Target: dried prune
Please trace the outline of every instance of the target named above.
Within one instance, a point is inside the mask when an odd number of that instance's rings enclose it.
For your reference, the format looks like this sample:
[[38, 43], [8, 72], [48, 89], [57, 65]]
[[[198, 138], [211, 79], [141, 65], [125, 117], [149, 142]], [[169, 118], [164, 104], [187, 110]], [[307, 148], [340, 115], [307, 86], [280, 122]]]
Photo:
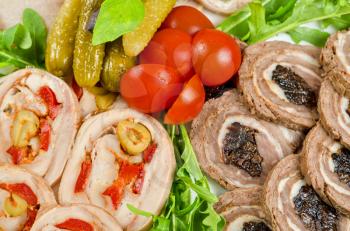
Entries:
[[262, 172], [262, 165], [263, 157], [259, 154], [255, 138], [255, 134], [257, 131], [249, 127], [241, 125], [241, 124], [236, 122], [228, 127], [229, 132], [225, 136], [223, 144], [223, 158], [225, 163], [234, 165], [246, 171], [250, 176], [255, 177], [259, 177]]
[[293, 72], [290, 68], [284, 67], [278, 64], [272, 74], [272, 80], [278, 84], [281, 88], [290, 102], [297, 105], [304, 105], [308, 107], [314, 107], [317, 101], [315, 93], [300, 76]]
[[337, 224], [338, 216], [336, 210], [330, 206], [323, 202], [313, 189], [312, 187], [308, 186], [302, 186], [297, 196], [293, 198], [296, 213], [300, 218], [302, 222], [307, 229], [311, 231], [337, 231]]
[[246, 222], [243, 224], [243, 228], [242, 231], [271, 231], [271, 229], [263, 222]]
[[226, 83], [222, 85], [218, 86], [212, 87], [205, 86], [206, 97], [206, 101], [215, 98], [217, 98], [223, 95], [225, 92], [230, 90], [234, 88], [234, 84], [231, 80]]
[[338, 176], [340, 181], [346, 184], [350, 187], [350, 152], [348, 149], [344, 148], [342, 148], [339, 154], [334, 153], [333, 152], [332, 157], [335, 167], [334, 171], [336, 172]]

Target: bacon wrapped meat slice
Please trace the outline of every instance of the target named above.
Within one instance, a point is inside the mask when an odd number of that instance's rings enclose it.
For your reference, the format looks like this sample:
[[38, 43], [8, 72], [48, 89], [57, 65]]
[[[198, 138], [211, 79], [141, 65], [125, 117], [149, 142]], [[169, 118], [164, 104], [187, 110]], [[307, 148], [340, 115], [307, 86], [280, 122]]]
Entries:
[[130, 109], [114, 109], [91, 117], [84, 122], [79, 130], [71, 156], [63, 175], [59, 190], [59, 199], [61, 203], [81, 203], [92, 204], [104, 208], [113, 215], [125, 230], [139, 230], [147, 228], [151, 219], [133, 214], [127, 207], [128, 203], [142, 210], [148, 211], [157, 215], [161, 210], [169, 195], [176, 164], [172, 144], [164, 128], [153, 118]]
[[30, 230], [39, 210], [39, 209], [56, 204], [55, 196], [49, 185], [40, 177], [22, 168], [11, 165], [0, 165], [0, 230], [9, 231]]
[[235, 189], [231, 191], [225, 193], [219, 197], [219, 201], [214, 206], [215, 210], [219, 213], [224, 217], [226, 221], [226, 225], [224, 230], [228, 231], [232, 230], [241, 231], [252, 230], [267, 231], [271, 231], [272, 229], [270, 224], [261, 205], [262, 187], [252, 187], [254, 188], [242, 189]]
[[293, 45], [285, 42], [275, 42], [264, 42], [248, 47], [245, 51], [243, 62], [239, 72], [239, 88], [243, 91], [244, 98], [250, 107], [252, 112], [265, 119], [271, 121], [281, 124], [292, 129], [302, 130], [307, 129], [312, 127], [318, 119], [318, 114], [316, 109], [318, 93], [321, 83], [321, 67], [318, 60], [320, 53], [320, 49], [310, 46]]
[[263, 191], [263, 206], [271, 221], [274, 230], [279, 231], [293, 231], [298, 230], [302, 231], [317, 230], [332, 230], [345, 231], [350, 229], [350, 219], [343, 215], [334, 208], [325, 203], [312, 187], [313, 186], [307, 184], [300, 170], [300, 155], [289, 155], [278, 163], [271, 171], [265, 183]]
[[279, 160], [295, 151], [301, 143], [303, 136], [301, 132], [292, 130], [260, 119], [250, 113], [248, 109], [244, 104], [238, 91], [231, 91], [216, 99], [213, 99], [205, 103], [203, 110], [193, 122], [191, 132], [191, 140], [201, 167], [207, 174], [217, 181], [224, 187], [228, 189], [233, 189], [239, 187], [247, 188], [262, 185], [269, 171]]
[[52, 185], [59, 179], [62, 173], [66, 162], [69, 156], [80, 118], [80, 112], [77, 99], [73, 92], [65, 82], [58, 78], [46, 72], [35, 69], [23, 69], [0, 79], [0, 127], [2, 135], [2, 141], [0, 145], [0, 162], [9, 163], [21, 166], [28, 169], [41, 176]]

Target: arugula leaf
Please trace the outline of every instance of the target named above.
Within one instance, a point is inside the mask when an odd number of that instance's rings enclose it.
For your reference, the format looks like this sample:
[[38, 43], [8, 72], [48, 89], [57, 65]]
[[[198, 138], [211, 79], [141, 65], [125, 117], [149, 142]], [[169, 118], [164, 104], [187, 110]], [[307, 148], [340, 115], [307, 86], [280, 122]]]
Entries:
[[291, 36], [291, 37], [295, 43], [299, 43], [304, 40], [314, 45], [319, 47], [323, 47], [325, 44], [327, 40], [330, 35], [329, 33], [316, 29], [305, 27], [299, 27], [297, 28], [292, 30], [287, 33]]
[[14, 71], [15, 69], [22, 68], [29, 66], [43, 68], [44, 66], [44, 57], [47, 31], [43, 20], [33, 9], [25, 9], [23, 13], [22, 23], [16, 25], [3, 31], [0, 31], [0, 75], [5, 75]]
[[134, 30], [142, 21], [144, 17], [144, 6], [142, 0], [105, 0], [102, 5], [94, 28], [92, 42], [93, 45], [97, 45], [115, 40], [121, 36], [126, 33]]

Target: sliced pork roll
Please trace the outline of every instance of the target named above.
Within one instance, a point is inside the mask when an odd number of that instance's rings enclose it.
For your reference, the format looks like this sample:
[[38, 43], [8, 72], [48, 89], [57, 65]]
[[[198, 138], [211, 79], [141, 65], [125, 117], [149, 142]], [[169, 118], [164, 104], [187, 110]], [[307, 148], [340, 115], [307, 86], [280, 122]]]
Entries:
[[23, 69], [0, 79], [0, 126], [2, 137], [0, 144], [0, 162], [16, 164], [28, 169], [45, 178], [51, 184], [55, 183], [60, 177], [66, 162], [69, 156], [80, 118], [80, 114], [78, 102], [76, 96], [67, 84], [59, 78], [55, 77], [48, 73], [37, 69]]
[[252, 112], [267, 120], [279, 123], [292, 129], [302, 130], [313, 127], [318, 118], [318, 114], [316, 109], [318, 92], [321, 84], [320, 65], [318, 61], [320, 52], [318, 48], [307, 46], [294, 45], [284, 42], [265, 42], [251, 46], [245, 49], [245, 54], [243, 62], [239, 72], [239, 87], [242, 91], [245, 99], [251, 108]]
[[90, 205], [80, 204], [73, 204], [75, 205], [58, 206], [52, 207], [42, 211], [38, 214], [38, 218], [33, 225], [31, 231], [55, 230], [92, 231], [122, 231], [120, 226], [113, 216], [112, 216], [104, 210], [98, 207]]
[[221, 97], [206, 102], [202, 111], [199, 115], [193, 122], [191, 132], [191, 139], [201, 167], [207, 174], [216, 180], [224, 187], [228, 189], [233, 189], [237, 187], [244, 187], [244, 188], [262, 185], [269, 170], [281, 159], [285, 156], [293, 153], [300, 144], [303, 137], [302, 133], [291, 130], [279, 125], [264, 121], [251, 114], [242, 101], [238, 92], [234, 90], [226, 93]]
[[261, 199], [262, 187], [254, 187], [247, 189], [236, 189], [232, 191], [227, 192], [220, 196], [219, 201], [214, 206], [215, 210], [219, 213], [224, 217], [226, 221], [226, 225], [224, 230], [230, 231], [231, 230], [240, 231], [255, 230], [264, 231], [268, 231], [272, 230], [272, 229], [260, 203]]
[[9, 231], [30, 230], [36, 218], [38, 210], [47, 206], [56, 205], [56, 201], [53, 193], [49, 185], [40, 177], [22, 168], [11, 165], [0, 165], [0, 230]]
[[314, 188], [323, 199], [325, 201], [343, 213], [350, 215], [350, 151], [331, 138], [322, 127], [319, 123], [318, 125], [311, 130], [305, 141], [302, 153], [302, 171], [304, 174], [307, 182], [313, 186]]
[[341, 143], [350, 149], [350, 111], [349, 98], [343, 96], [338, 93], [332, 85], [330, 79], [326, 78], [323, 82], [321, 86], [319, 99], [318, 104], [318, 110], [320, 114], [321, 123], [330, 135], [336, 140], [340, 140]]
[[59, 200], [63, 203], [89, 203], [107, 209], [118, 221], [125, 230], [138, 230], [146, 228], [151, 220], [142, 216], [136, 216], [127, 208], [127, 204], [131, 204], [142, 210], [148, 211], [154, 214], [158, 214], [169, 196], [176, 164], [172, 144], [164, 128], [153, 118], [130, 109], [111, 110], [91, 117], [84, 122], [79, 130], [71, 156], [62, 178], [59, 190]]
[[253, 0], [198, 0], [196, 1], [204, 5], [208, 9], [218, 13], [225, 14], [230, 14], [242, 8], [252, 1]]
[[335, 88], [341, 95], [345, 95], [350, 98], [350, 55], [349, 57], [350, 49], [350, 31], [345, 31], [343, 32], [338, 32], [330, 36], [326, 44], [325, 48], [323, 48], [321, 56], [321, 62], [326, 76], [329, 76]]
[[265, 183], [263, 193], [263, 205], [267, 214], [269, 215], [274, 230], [279, 231], [296, 231], [294, 230], [307, 231], [311, 230], [315, 231], [330, 230], [346, 231], [350, 229], [350, 219], [340, 214], [337, 210], [323, 202], [311, 186], [307, 185], [300, 171], [300, 155], [289, 155], [289, 156], [280, 161], [271, 171]]

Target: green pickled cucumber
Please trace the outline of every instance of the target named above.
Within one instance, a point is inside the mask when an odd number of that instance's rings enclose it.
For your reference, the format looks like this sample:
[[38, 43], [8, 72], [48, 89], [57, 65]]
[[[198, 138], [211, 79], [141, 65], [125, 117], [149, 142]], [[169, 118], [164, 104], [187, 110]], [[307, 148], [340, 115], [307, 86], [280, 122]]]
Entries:
[[122, 76], [125, 72], [136, 64], [136, 57], [132, 57], [125, 55], [121, 40], [117, 40], [113, 42], [106, 45], [106, 55], [104, 61], [101, 80], [103, 87], [108, 90], [112, 92], [119, 92], [119, 86], [120, 80]]
[[65, 0], [65, 1], [59, 12], [55, 22], [49, 32], [48, 36], [46, 52], [45, 57], [46, 67], [48, 71], [57, 76], [62, 77], [70, 75], [72, 73], [73, 55], [75, 39], [77, 31], [79, 21], [79, 17], [81, 10], [81, 6], [82, 0]]
[[152, 38], [154, 34], [160, 26], [170, 12], [173, 8], [177, 0], [144, 0], [145, 16], [142, 22], [134, 31], [126, 33], [123, 37], [123, 44], [125, 52], [128, 56], [138, 56], [141, 52], [147, 45]]
[[78, 85], [82, 87], [91, 87], [95, 85], [100, 79], [100, 75], [102, 68], [103, 61], [105, 53], [104, 51], [105, 45], [103, 44], [95, 46], [92, 45], [92, 34], [89, 30], [90, 19], [93, 14], [101, 7], [102, 0], [84, 0], [83, 3], [81, 14], [80, 13], [79, 25], [75, 42], [74, 57], [73, 64], [73, 68], [75, 79]]

